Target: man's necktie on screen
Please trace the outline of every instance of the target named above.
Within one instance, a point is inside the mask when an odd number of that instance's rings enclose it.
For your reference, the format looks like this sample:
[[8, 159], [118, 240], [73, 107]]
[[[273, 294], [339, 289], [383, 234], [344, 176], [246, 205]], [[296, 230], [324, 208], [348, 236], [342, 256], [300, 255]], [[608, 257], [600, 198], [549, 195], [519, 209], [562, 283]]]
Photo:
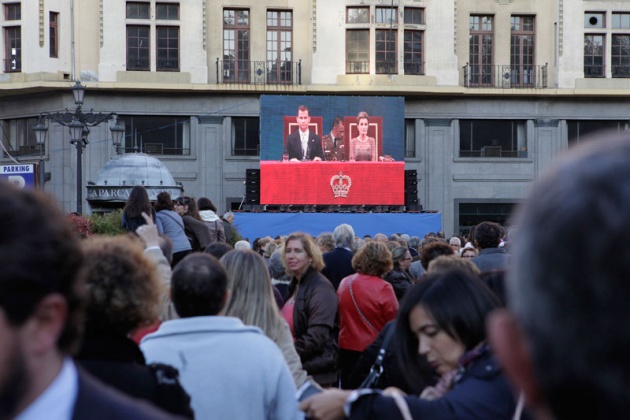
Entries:
[[337, 149], [338, 139], [339, 138], [334, 138], [334, 148]]

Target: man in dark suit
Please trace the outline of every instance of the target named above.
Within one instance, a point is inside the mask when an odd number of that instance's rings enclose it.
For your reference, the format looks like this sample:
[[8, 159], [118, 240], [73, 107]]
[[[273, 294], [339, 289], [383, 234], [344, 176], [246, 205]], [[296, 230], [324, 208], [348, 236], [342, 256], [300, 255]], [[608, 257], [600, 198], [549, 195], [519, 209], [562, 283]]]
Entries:
[[0, 256], [0, 373], [0, 419], [18, 417], [30, 418], [71, 419], [168, 419], [172, 417], [145, 403], [129, 398], [102, 384], [77, 368], [69, 355], [77, 346], [83, 322], [84, 288], [82, 270], [83, 256], [78, 238], [65, 216], [49, 198], [38, 192], [20, 190], [6, 183], [0, 182]]
[[343, 278], [355, 273], [352, 263], [353, 253], [353, 246], [355, 235], [353, 228], [347, 224], [341, 224], [334, 229], [333, 236], [333, 240], [336, 248], [329, 252], [323, 254], [325, 266], [321, 273], [330, 280], [336, 290]]
[[309, 110], [305, 105], [299, 105], [296, 119], [298, 126], [298, 130], [290, 134], [287, 138], [285, 147], [290, 161], [297, 161], [306, 160], [319, 161], [324, 160], [324, 156], [321, 143], [321, 138], [315, 133], [309, 130], [310, 117]]

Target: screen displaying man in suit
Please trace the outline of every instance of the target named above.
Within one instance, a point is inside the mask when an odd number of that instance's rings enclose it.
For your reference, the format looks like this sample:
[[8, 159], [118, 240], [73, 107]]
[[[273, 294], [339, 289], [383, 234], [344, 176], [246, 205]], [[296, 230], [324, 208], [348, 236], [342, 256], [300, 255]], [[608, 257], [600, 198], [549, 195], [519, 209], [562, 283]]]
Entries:
[[324, 160], [324, 156], [320, 137], [309, 130], [310, 116], [308, 107], [301, 105], [298, 107], [296, 120], [298, 125], [298, 130], [290, 134], [287, 138], [285, 147], [290, 161], [300, 161], [305, 160], [319, 161]]

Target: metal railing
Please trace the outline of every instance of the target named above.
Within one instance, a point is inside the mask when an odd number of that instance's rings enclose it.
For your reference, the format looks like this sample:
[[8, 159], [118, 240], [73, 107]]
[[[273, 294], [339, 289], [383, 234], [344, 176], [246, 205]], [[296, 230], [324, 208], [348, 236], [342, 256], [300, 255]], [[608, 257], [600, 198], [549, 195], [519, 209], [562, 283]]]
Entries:
[[167, 155], [186, 156], [190, 155], [191, 149], [189, 148], [165, 147], [160, 144], [157, 148], [155, 143], [146, 143], [140, 146], [134, 147], [133, 146], [123, 147], [121, 146], [117, 148], [118, 153], [142, 153], [154, 155]]
[[148, 59], [131, 59], [127, 61], [126, 66], [126, 70], [129, 71], [149, 71], [150, 69], [150, 64]]
[[584, 77], [587, 78], [602, 78], [606, 77], [606, 72], [605, 65], [584, 65]]
[[419, 62], [404, 62], [404, 74], [407, 75], [424, 75], [424, 72], [423, 63]]
[[238, 83], [239, 84], [253, 84], [276, 85], [280, 84], [291, 85], [301, 85], [301, 60], [296, 62], [276, 60], [264, 61], [238, 60], [226, 60], [222, 61], [217, 58], [216, 63], [216, 71], [217, 83], [222, 84]]
[[156, 64], [156, 70], [159, 71], [179, 71], [179, 59], [177, 58], [158, 58]]
[[6, 153], [3, 153], [3, 156], [15, 156], [13, 157], [22, 156], [40, 156], [40, 148], [42, 154], [45, 155], [46, 153], [46, 147], [43, 145], [31, 144], [33, 145], [21, 145], [16, 149], [11, 149], [10, 145]]
[[347, 61], [346, 64], [346, 74], [369, 74], [369, 61], [356, 61], [358, 62], [351, 61]]
[[548, 85], [547, 73], [548, 65], [522, 65], [518, 66], [506, 65], [471, 65], [467, 63], [463, 68], [464, 74], [464, 86], [468, 87], [509, 89], [514, 88], [546, 88]]
[[[346, 62], [346, 74], [369, 74], [370, 70], [370, 65], [369, 61], [361, 62], [354, 62]], [[398, 74], [398, 62], [394, 61], [395, 62], [375, 62], [375, 74]], [[415, 62], [403, 62], [404, 70], [404, 75], [424, 75], [423, 63]]]
[[376, 64], [376, 74], [398, 74], [398, 63], [395, 61], [376, 61], [375, 66]]
[[615, 78], [630, 78], [630, 65], [612, 65], [611, 67], [612, 73], [612, 77]]

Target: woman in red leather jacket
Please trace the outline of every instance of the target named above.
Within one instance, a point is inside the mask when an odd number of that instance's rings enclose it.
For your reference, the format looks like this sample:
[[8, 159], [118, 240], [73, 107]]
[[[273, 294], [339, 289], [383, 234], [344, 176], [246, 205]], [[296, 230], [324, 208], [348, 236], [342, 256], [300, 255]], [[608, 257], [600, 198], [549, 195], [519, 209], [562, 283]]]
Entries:
[[385, 325], [396, 317], [399, 305], [392, 286], [380, 277], [392, 269], [392, 254], [383, 243], [372, 241], [364, 245], [355, 255], [352, 260], [352, 266], [358, 272], [343, 279], [337, 291], [339, 302], [339, 318], [340, 328], [338, 341], [339, 349], [340, 380], [342, 388], [362, 353], [369, 344], [373, 342]]

